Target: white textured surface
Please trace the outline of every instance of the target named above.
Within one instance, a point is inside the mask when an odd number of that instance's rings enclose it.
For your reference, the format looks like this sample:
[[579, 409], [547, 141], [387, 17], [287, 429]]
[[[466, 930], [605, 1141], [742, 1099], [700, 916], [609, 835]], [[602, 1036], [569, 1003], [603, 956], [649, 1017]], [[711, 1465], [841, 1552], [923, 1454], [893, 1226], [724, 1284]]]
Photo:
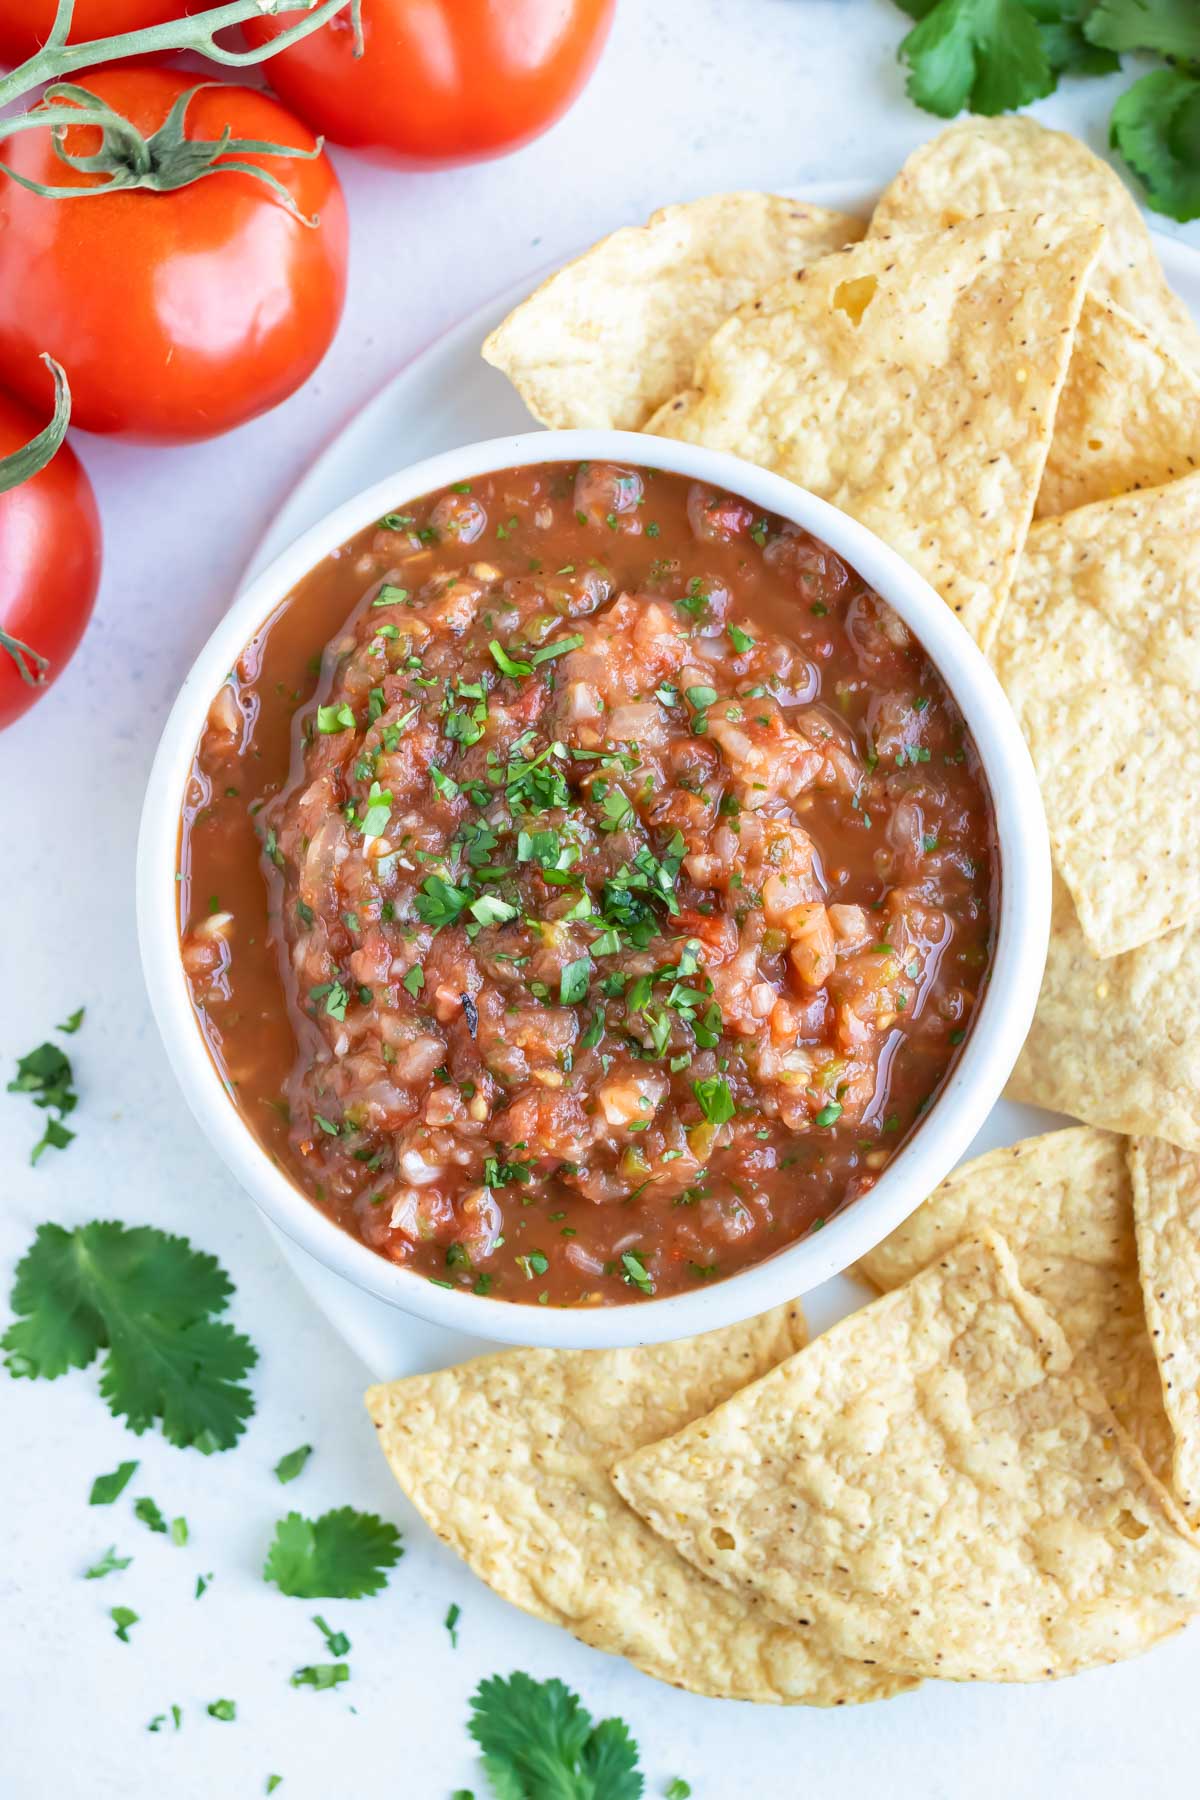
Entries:
[[[268, 1771], [284, 1774], [283, 1800], [441, 1800], [460, 1784], [485, 1792], [465, 1731], [468, 1696], [481, 1676], [518, 1667], [570, 1680], [596, 1715], [622, 1712], [640, 1740], [651, 1796], [680, 1772], [700, 1797], [885, 1792], [895, 1800], [1108, 1798], [1187, 1787], [1200, 1757], [1200, 1627], [1138, 1663], [1045, 1688], [936, 1688], [863, 1712], [777, 1715], [676, 1695], [502, 1606], [432, 1540], [391, 1486], [359, 1402], [363, 1368], [317, 1313], [202, 1140], [164, 1067], [140, 985], [132, 911], [132, 861], [142, 784], [169, 699], [271, 516], [315, 452], [398, 365], [494, 290], [663, 201], [720, 188], [886, 175], [934, 124], [906, 104], [892, 54], [905, 22], [887, 0], [622, 0], [613, 41], [584, 100], [555, 132], [514, 159], [439, 176], [390, 174], [342, 159], [354, 227], [351, 302], [333, 351], [311, 384], [279, 411], [212, 445], [157, 454], [88, 440], [82, 450], [99, 492], [107, 535], [105, 586], [86, 646], [51, 698], [0, 740], [0, 842], [5, 843], [0, 1069], [82, 1001], [89, 1021], [73, 1045], [82, 1097], [75, 1145], [28, 1168], [37, 1115], [21, 1100], [0, 1096], [0, 1292], [38, 1221], [109, 1216], [179, 1228], [220, 1256], [239, 1286], [233, 1315], [260, 1346], [256, 1417], [237, 1452], [208, 1459], [128, 1434], [105, 1411], [89, 1371], [51, 1385], [0, 1380], [0, 1790], [7, 1800], [228, 1800], [261, 1794]], [[292, 1505], [312, 1514], [345, 1501], [396, 1517], [409, 1547], [384, 1597], [349, 1604], [288, 1601], [258, 1578], [273, 1521]], [[328, 1695], [288, 1688], [291, 1669], [326, 1656], [309, 1616], [318, 1610], [353, 1639], [351, 1684]], [[1115, 82], [1077, 83], [1039, 112], [1101, 147]], [[192, 1544], [178, 1550], [131, 1518], [131, 1499], [143, 1492], [190, 1520]], [[91, 1477], [136, 1454], [143, 1468], [113, 1509], [86, 1507]], [[279, 1454], [306, 1440], [318, 1447], [302, 1480], [282, 1489], [270, 1471]], [[126, 1573], [85, 1585], [81, 1570], [112, 1541], [136, 1560]], [[142, 1614], [128, 1647], [115, 1642], [107, 1609], [120, 1602]], [[185, 1708], [183, 1731], [147, 1735], [144, 1724], [173, 1701]], [[203, 1705], [221, 1695], [238, 1701], [236, 1724], [208, 1720]], [[463, 1608], [456, 1653], [440, 1624], [452, 1600]], [[204, 1599], [192, 1599], [197, 1572], [215, 1575]]]

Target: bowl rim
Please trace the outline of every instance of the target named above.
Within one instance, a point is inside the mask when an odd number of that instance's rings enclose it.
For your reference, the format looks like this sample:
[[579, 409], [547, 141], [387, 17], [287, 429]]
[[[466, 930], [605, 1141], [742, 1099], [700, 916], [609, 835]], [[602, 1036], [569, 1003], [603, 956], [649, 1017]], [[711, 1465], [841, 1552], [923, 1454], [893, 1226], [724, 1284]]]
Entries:
[[[165, 1051], [193, 1115], [223, 1162], [268, 1219], [322, 1264], [364, 1291], [428, 1322], [494, 1342], [565, 1348], [609, 1348], [671, 1340], [739, 1322], [808, 1291], [852, 1264], [896, 1228], [957, 1164], [1002, 1091], [1032, 1019], [1048, 946], [1051, 890], [1049, 844], [1039, 788], [1025, 742], [994, 672], [953, 612], [926, 581], [867, 527], [805, 489], [727, 453], [646, 434], [596, 428], [562, 431], [532, 430], [467, 444], [407, 465], [358, 492], [317, 521], [242, 588], [195, 658], [165, 722], [148, 782], [137, 843], [136, 886], [138, 933], [144, 979]], [[958, 1061], [928, 1114], [874, 1185], [819, 1231], [716, 1283], [686, 1294], [590, 1309], [544, 1308], [438, 1287], [426, 1277], [387, 1260], [332, 1222], [274, 1162], [243, 1121], [209, 1052], [193, 1008], [179, 952], [176, 893], [178, 828], [184, 790], [209, 705], [247, 643], [317, 562], [383, 513], [457, 481], [529, 464], [585, 460], [635, 463], [707, 482], [807, 529], [841, 555], [908, 623], [946, 683], [975, 741], [992, 796], [999, 848], [1000, 904], [989, 984]]]

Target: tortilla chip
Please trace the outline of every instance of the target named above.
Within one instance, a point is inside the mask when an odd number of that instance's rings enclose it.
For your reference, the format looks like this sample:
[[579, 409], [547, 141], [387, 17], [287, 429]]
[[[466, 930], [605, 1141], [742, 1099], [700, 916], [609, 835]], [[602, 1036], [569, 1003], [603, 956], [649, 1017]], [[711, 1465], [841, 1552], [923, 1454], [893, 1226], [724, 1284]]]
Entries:
[[1059, 402], [1050, 449], [1034, 516], [1052, 516], [1140, 489], [1160, 485], [1200, 469], [1200, 374], [1177, 360], [1126, 311], [1090, 293], [1085, 298], [1066, 379]]
[[641, 428], [652, 411], [689, 380], [695, 356], [716, 327], [740, 305], [789, 272], [862, 237], [866, 226], [859, 219], [774, 195], [748, 192], [717, 195], [657, 211], [645, 226], [620, 229], [559, 270], [508, 316], [483, 344], [483, 357], [507, 375], [536, 419], [551, 427]]
[[1085, 938], [1096, 956], [1112, 958], [1200, 916], [1200, 839], [1180, 810], [1186, 797], [1200, 793], [1200, 480], [1200, 475], [1041, 522], [1031, 529], [992, 657], [1029, 745], [1041, 786], [1056, 866], [1071, 891]]
[[700, 1576], [622, 1503], [607, 1475], [614, 1457], [677, 1429], [789, 1355], [806, 1340], [799, 1304], [694, 1340], [612, 1352], [513, 1351], [371, 1389], [366, 1400], [394, 1475], [433, 1529], [500, 1595], [538, 1617], [561, 1625], [595, 1648], [624, 1655], [648, 1674], [697, 1693], [761, 1701], [834, 1705], [885, 1697], [912, 1684], [837, 1656], [811, 1632], [801, 1635], [775, 1625], [754, 1602], [731, 1594]]
[[1182, 1521], [1090, 1383], [1070, 1368], [1070, 1349], [1047, 1311], [1020, 1286], [1011, 1253], [993, 1233], [962, 1243], [906, 1285], [846, 1319], [711, 1414], [617, 1464], [613, 1479], [631, 1504], [701, 1569], [761, 1598], [780, 1620], [823, 1635], [847, 1653], [917, 1674], [957, 1679], [1030, 1680], [1056, 1677], [1135, 1654], [1177, 1629], [1200, 1603], [1200, 1546], [1181, 1535]]
[[1100, 961], [1089, 952], [1064, 883], [1055, 878], [1050, 950], [1033, 1024], [1006, 1091], [1011, 1098], [1073, 1115], [1090, 1123], [1130, 1134], [1150, 1133], [1188, 1150], [1200, 1152], [1200, 927], [1173, 932], [1123, 956]]
[[1103, 232], [1090, 221], [1014, 213], [971, 222], [945, 234], [866, 243], [825, 258], [751, 302], [717, 331], [698, 359], [693, 386], [653, 416], [646, 429], [737, 453], [797, 482], [852, 514], [886, 540], [937, 588], [982, 645], [990, 642], [1002, 611], [1036, 498], [1085, 282]]
[[907, 1221], [860, 1261], [861, 1272], [883, 1292], [900, 1286], [963, 1239], [990, 1228], [1004, 1237], [1015, 1258], [1020, 1280], [1053, 1314], [1075, 1352], [1076, 1365], [1093, 1379], [1159, 1479], [1170, 1482], [1173, 1445], [1143, 1304], [1125, 1138], [1083, 1125], [1049, 1133], [989, 1152], [955, 1170]]
[[1025, 116], [963, 119], [917, 150], [883, 193], [872, 217], [869, 236], [945, 228], [980, 213], [1031, 206], [1087, 214], [1104, 222], [1108, 232], [1090, 283], [1092, 292], [1119, 305], [1143, 323], [1179, 361], [1200, 366], [1200, 331], [1165, 279], [1147, 225], [1133, 197], [1113, 169], [1073, 136], [1050, 130]]
[[1176, 1496], [1192, 1524], [1200, 1527], [1200, 1158], [1154, 1139], [1140, 1138], [1130, 1145], [1130, 1163], [1145, 1309], [1160, 1370], [1165, 1407], [1175, 1434], [1173, 1480]]

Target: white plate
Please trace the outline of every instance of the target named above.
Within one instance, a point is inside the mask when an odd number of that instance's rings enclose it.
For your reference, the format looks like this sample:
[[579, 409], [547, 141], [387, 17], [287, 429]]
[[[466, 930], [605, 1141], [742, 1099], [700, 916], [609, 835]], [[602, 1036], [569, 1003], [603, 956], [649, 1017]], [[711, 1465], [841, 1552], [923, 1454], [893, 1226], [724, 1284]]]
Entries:
[[[504, 376], [483, 362], [478, 352], [485, 336], [548, 270], [536, 271], [462, 320], [391, 378], [314, 462], [269, 526], [245, 574], [248, 581], [312, 522], [389, 472], [460, 444], [530, 428], [530, 416]], [[268, 1225], [300, 1281], [329, 1321], [377, 1378], [388, 1378], [455, 1363], [494, 1346], [420, 1321], [355, 1288]], [[1060, 1116], [1001, 1099], [967, 1153], [971, 1156], [1065, 1122]], [[1170, 282], [1200, 321], [1200, 253], [1179, 241], [1156, 233], [1155, 244]], [[804, 1296], [811, 1329], [817, 1332], [861, 1303], [866, 1290], [844, 1275]], [[877, 190], [840, 182], [805, 191], [812, 203], [863, 215], [872, 208]]]

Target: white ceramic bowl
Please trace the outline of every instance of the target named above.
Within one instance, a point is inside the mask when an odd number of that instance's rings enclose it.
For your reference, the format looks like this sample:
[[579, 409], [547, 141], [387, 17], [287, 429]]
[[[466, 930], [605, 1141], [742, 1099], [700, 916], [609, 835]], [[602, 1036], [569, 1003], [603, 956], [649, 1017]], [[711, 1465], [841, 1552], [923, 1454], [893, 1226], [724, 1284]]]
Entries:
[[[803, 1293], [847, 1267], [897, 1226], [956, 1164], [1001, 1092], [1029, 1026], [1049, 941], [1050, 870], [1047, 837], [1039, 790], [1023, 740], [997, 680], [973, 641], [931, 587], [870, 531], [813, 495], [734, 457], [670, 440], [607, 430], [527, 433], [477, 444], [427, 459], [376, 484], [317, 522], [240, 594], [199, 655], [168, 718], [150, 777], [138, 844], [137, 897], [141, 953], [150, 999], [168, 1055], [194, 1115], [227, 1166], [269, 1219], [322, 1263], [374, 1295], [426, 1320], [482, 1338], [511, 1343], [596, 1348], [666, 1340], [733, 1323]], [[538, 1308], [444, 1289], [388, 1261], [333, 1224], [270, 1159], [237, 1113], [210, 1058], [193, 1011], [179, 953], [176, 869], [178, 827], [184, 790], [210, 703], [248, 640], [295, 585], [322, 558], [379, 516], [453, 482], [518, 465], [558, 461], [601, 460], [654, 466], [710, 483], [811, 531], [844, 558], [893, 606], [925, 647], [962, 712], [982, 759], [995, 805], [1001, 866], [1000, 909], [991, 979], [960, 1058], [931, 1110], [873, 1187], [817, 1233], [716, 1284], [685, 1295], [588, 1310]]]

